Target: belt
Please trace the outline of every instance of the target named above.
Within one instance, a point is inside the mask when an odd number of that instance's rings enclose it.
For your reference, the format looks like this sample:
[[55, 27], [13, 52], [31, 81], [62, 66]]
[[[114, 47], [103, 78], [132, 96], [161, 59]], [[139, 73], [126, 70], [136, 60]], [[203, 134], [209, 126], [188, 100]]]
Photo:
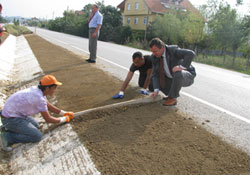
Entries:
[[97, 28], [91, 27], [88, 29], [95, 29]]

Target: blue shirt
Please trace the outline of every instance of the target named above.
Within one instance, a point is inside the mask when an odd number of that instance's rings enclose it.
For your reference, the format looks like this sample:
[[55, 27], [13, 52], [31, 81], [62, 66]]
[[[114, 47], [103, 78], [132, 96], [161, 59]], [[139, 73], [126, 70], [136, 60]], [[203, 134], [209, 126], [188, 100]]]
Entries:
[[100, 23], [102, 26], [103, 16], [102, 15], [98, 10], [90, 21], [89, 24], [89, 28], [97, 28], [97, 27]]

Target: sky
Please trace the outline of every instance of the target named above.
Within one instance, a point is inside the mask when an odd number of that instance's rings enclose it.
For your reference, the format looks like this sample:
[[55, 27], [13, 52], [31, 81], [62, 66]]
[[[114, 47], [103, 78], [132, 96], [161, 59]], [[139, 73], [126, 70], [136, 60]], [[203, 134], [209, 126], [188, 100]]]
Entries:
[[[14, 16], [29, 17], [27, 18], [34, 17], [46, 19], [53, 19], [57, 17], [61, 17], [63, 16], [63, 12], [68, 9], [71, 10], [80, 10], [86, 5], [90, 3], [93, 4], [99, 1], [100, 0], [0, 0], [1, 5], [2, 4], [3, 8], [2, 12], [2, 16]], [[240, 13], [247, 14], [250, 10], [250, 4], [249, 0], [243, 0], [243, 5], [238, 8]], [[123, 0], [104, 0], [104, 4], [107, 5], [111, 5], [116, 7], [116, 6], [120, 4]], [[205, 4], [207, 0], [190, 0], [191, 3], [196, 7], [200, 5]], [[227, 2], [232, 6], [230, 7], [235, 7], [234, 3], [235, 5], [236, 0], [224, 0]]]

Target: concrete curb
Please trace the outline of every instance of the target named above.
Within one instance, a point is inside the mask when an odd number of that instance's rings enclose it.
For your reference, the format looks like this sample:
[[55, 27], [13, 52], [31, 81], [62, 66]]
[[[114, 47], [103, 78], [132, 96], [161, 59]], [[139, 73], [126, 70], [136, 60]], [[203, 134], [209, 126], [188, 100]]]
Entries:
[[39, 76], [43, 72], [30, 47], [24, 36], [20, 36], [16, 37], [10, 34], [3, 44], [1, 45], [0, 50], [0, 66], [1, 64], [0, 71], [0, 80], [6, 80], [15, 81], [19, 82], [20, 80], [25, 81], [31, 80]]

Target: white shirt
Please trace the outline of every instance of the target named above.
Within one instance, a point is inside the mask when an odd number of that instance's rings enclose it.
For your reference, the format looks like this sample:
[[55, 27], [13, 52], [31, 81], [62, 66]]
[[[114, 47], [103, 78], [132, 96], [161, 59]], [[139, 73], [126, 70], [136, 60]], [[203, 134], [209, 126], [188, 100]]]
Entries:
[[22, 118], [36, 114], [40, 112], [45, 112], [48, 110], [47, 105], [47, 99], [39, 88], [35, 86], [31, 87], [17, 92], [10, 96], [7, 100], [4, 106], [2, 111], [2, 115], [7, 118], [12, 117], [24, 117]]
[[166, 48], [164, 48], [164, 54], [162, 55], [163, 59], [164, 72], [167, 77], [169, 78], [173, 78], [170, 72], [166, 58]]

